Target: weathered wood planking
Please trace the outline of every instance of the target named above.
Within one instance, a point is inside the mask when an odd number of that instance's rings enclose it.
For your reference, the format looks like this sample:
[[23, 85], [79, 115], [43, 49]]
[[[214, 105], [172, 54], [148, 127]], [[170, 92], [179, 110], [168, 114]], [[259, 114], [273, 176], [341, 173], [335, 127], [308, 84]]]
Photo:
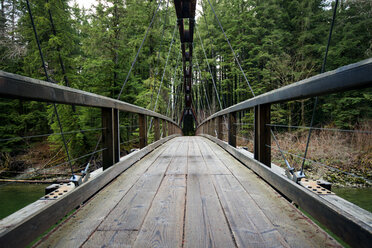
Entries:
[[187, 174], [187, 167], [188, 149], [189, 137], [185, 137], [183, 140], [179, 139], [181, 143], [177, 151], [176, 150], [176, 155], [169, 166], [166, 173], [167, 175], [176, 174], [184, 175]]
[[[68, 225], [61, 225], [42, 242], [38, 247], [78, 247], [82, 245], [98, 227], [112, 210], [122, 199], [143, 174], [170, 145], [174, 144], [173, 140], [161, 147], [155, 152], [153, 152], [148, 155], [138, 163], [130, 168], [109, 185], [100, 192], [92, 199], [71, 218], [68, 221]], [[75, 227], [79, 225], [79, 229]]]
[[133, 247], [145, 248], [146, 247], [182, 247], [183, 224], [185, 202], [186, 184], [186, 180], [185, 175], [166, 175], [162, 184], [155, 198], [137, 237]]
[[168, 148], [152, 165], [140, 178], [133, 186], [128, 193], [113, 210], [107, 218], [102, 223], [98, 228], [98, 230], [107, 230], [105, 231], [114, 230], [114, 231], [121, 230], [139, 230], [163, 179], [166, 171], [169, 165], [176, 153], [174, 152], [178, 149], [180, 142], [172, 142]]
[[260, 179], [257, 175], [247, 168], [225, 151], [218, 149], [218, 145], [212, 142], [205, 142], [229, 169], [249, 194], [270, 221], [277, 229], [286, 241], [291, 247], [315, 247], [320, 247], [324, 246], [328, 247], [335, 246], [333, 238], [328, 235], [317, 235], [323, 232], [319, 227], [312, 222], [308, 221], [308, 218], [302, 214], [299, 210], [287, 201], [283, 200], [283, 197], [264, 181]]
[[[353, 215], [341, 206], [336, 205], [336, 201], [327, 201], [325, 196], [319, 196], [311, 192], [283, 176], [275, 173], [271, 169], [241, 152], [237, 149], [230, 146], [224, 142], [208, 135], [201, 135], [216, 143], [223, 148], [241, 162], [256, 173], [276, 189], [301, 207], [307, 212], [341, 238], [346, 242], [353, 246], [364, 247], [370, 247], [370, 243], [372, 239], [372, 226], [367, 224], [363, 219]], [[366, 218], [370, 219], [371, 213], [366, 213]]]
[[222, 174], [231, 175], [231, 173], [217, 157], [213, 156], [213, 152], [212, 154], [209, 149], [204, 144], [200, 138], [197, 143], [196, 141], [197, 148], [195, 149], [199, 149], [201, 153], [209, 172], [209, 174], [217, 174], [224, 175]]
[[95, 247], [100, 248], [104, 247], [117, 248], [129, 248], [133, 247], [133, 243], [138, 234], [138, 231], [130, 230], [105, 231], [103, 231], [97, 230], [90, 238], [82, 247], [85, 248], [91, 248]]
[[[211, 175], [205, 173], [207, 169], [200, 152], [196, 147], [195, 138], [193, 138], [189, 143], [188, 165], [189, 173], [187, 179], [186, 213], [185, 223], [184, 246], [192, 248], [197, 247], [235, 247], [235, 245], [223, 212], [211, 179]], [[202, 173], [198, 175], [197, 171], [202, 171]]]
[[[67, 214], [92, 196], [124, 171], [146, 155], [165, 142], [179, 135], [173, 135], [153, 143], [140, 151], [130, 154], [122, 161], [111, 167], [98, 176], [93, 180], [89, 181], [81, 186], [49, 204], [46, 204], [45, 207], [39, 209], [26, 217], [23, 215], [18, 219], [13, 217], [18, 215], [18, 211], [11, 216], [0, 221], [0, 244], [5, 247], [13, 247], [26, 246], [54, 224], [56, 223]], [[17, 238], [22, 234], [22, 239]], [[8, 218], [13, 221], [9, 223]], [[25, 213], [22, 209], [20, 213]]]
[[[213, 175], [213, 182], [226, 215], [228, 221], [237, 243], [241, 247], [255, 247], [259, 246], [266, 247], [289, 247], [281, 235], [263, 213], [259, 206], [255, 203], [236, 178], [231, 173], [223, 175], [219, 174]], [[220, 160], [214, 154], [211, 148], [201, 139], [199, 141], [199, 147], [203, 147], [204, 153], [209, 155], [209, 157], [214, 159], [205, 160], [205, 162], [211, 169], [213, 164], [214, 165], [218, 164], [230, 172]]]
[[[317, 247], [328, 246], [337, 247], [338, 243], [331, 239], [327, 234], [299, 212], [250, 170], [240, 164], [218, 146], [210, 141], [201, 137], [180, 137], [171, 140], [125, 172], [97, 195], [62, 226], [44, 240], [43, 247], [60, 246], [76, 247], [80, 246], [87, 247], [289, 247]], [[78, 235], [85, 236], [78, 242], [66, 242], [64, 235], [72, 235], [74, 229]], [[79, 229], [87, 228], [90, 217], [93, 226], [85, 233]], [[116, 195], [123, 189], [121, 198]], [[60, 239], [60, 241], [48, 241], [48, 239]], [[84, 213], [84, 207], [90, 208]], [[110, 199], [113, 190], [113, 200]], [[86, 225], [80, 226], [80, 221]]]
[[197, 144], [195, 137], [194, 137], [189, 141], [188, 148], [188, 174], [189, 176], [195, 174], [199, 175], [208, 174], [209, 172], [207, 167], [205, 163], [200, 163], [198, 162], [203, 161], [202, 155]]

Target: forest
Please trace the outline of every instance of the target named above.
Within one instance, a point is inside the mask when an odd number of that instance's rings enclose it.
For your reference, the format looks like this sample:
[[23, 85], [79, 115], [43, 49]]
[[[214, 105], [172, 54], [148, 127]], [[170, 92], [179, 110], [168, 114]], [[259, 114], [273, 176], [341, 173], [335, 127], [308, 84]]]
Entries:
[[[82, 8], [74, 1], [64, 0], [31, 0], [29, 2], [48, 72], [53, 82], [63, 85], [117, 99], [125, 81], [120, 100], [153, 110], [179, 121], [183, 106], [182, 66], [179, 36], [175, 31], [177, 20], [172, 0], [99, 0], [88, 9]], [[333, 14], [334, 1], [314, 0], [211, 0], [212, 5], [237, 56], [255, 95], [262, 94], [320, 73]], [[219, 110], [253, 97], [215, 17], [208, 0], [199, 0], [197, 9], [193, 61], [193, 106], [200, 121]], [[52, 163], [57, 164], [65, 159], [61, 135], [37, 136], [43, 134], [59, 134], [59, 130], [52, 104], [9, 99], [0, 99], [0, 171], [20, 171], [32, 166], [27, 160], [35, 149], [45, 149], [51, 157], [55, 155], [60, 158]], [[0, 0], [0, 70], [46, 81], [26, 1]], [[372, 2], [368, 0], [339, 0], [325, 71], [331, 70], [372, 57]], [[372, 130], [372, 88], [320, 97], [313, 126], [346, 130]], [[101, 123], [99, 110], [85, 107], [58, 105], [57, 109], [67, 138], [71, 157], [75, 158], [93, 151], [99, 137]], [[273, 105], [271, 110], [273, 124], [290, 126], [285, 128], [275, 130], [284, 148], [291, 152], [290, 142], [304, 140], [308, 130], [292, 131], [291, 126], [309, 126], [314, 102], [314, 98]], [[334, 161], [324, 163], [372, 178], [372, 154], [371, 133], [356, 137], [330, 133], [326, 136], [333, 139], [326, 149], [331, 149], [334, 144], [345, 145], [345, 141], [350, 143], [344, 162]], [[122, 141], [136, 138], [136, 120], [132, 115], [123, 113], [120, 118]], [[240, 136], [250, 139], [253, 120], [253, 113], [239, 113]], [[318, 142], [324, 136], [322, 132], [315, 132], [314, 139]], [[141, 43], [153, 18], [153, 22], [142, 48]], [[130, 68], [140, 47], [141, 51], [130, 74]], [[84, 158], [74, 165], [77, 169], [84, 164]], [[45, 162], [45, 154], [35, 155]], [[362, 139], [363, 143], [352, 143]]]

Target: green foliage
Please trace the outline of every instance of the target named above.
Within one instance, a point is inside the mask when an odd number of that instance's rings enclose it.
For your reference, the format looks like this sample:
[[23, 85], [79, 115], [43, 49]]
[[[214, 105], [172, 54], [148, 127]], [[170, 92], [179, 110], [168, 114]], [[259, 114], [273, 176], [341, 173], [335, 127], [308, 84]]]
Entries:
[[[132, 64], [159, 1], [138, 0], [100, 0], [88, 11], [67, 0], [30, 1], [37, 31], [49, 74], [54, 82], [116, 99], [127, 77]], [[280, 0], [257, 1], [253, 0], [210, 0], [256, 96], [320, 73], [332, 15], [332, 6], [329, 1], [319, 0], [288, 1]], [[124, 101], [153, 110], [164, 71], [164, 78], [155, 111], [174, 116], [178, 121], [183, 108], [183, 66], [176, 67], [180, 44], [178, 35], [171, 51], [168, 65], [163, 72], [176, 18], [173, 3], [169, 0], [169, 9], [165, 8], [168, 2], [163, 0], [151, 29], [120, 97]], [[222, 109], [253, 97], [207, 0], [200, 0], [201, 13], [197, 15], [193, 59], [194, 84], [192, 93], [194, 107], [200, 116], [210, 114], [220, 109], [216, 94], [216, 90], [220, 96]], [[0, 0], [0, 70], [45, 80], [45, 77], [25, 1]], [[329, 70], [370, 57], [372, 53], [372, 31], [371, 6], [368, 0], [352, 1], [342, 0], [339, 7], [326, 67]], [[1, 99], [0, 104], [0, 134], [3, 139], [61, 131], [57, 121], [53, 106], [40, 103]], [[316, 124], [348, 128], [371, 118], [372, 92], [368, 90], [356, 91], [322, 97], [316, 114]], [[63, 132], [73, 132], [65, 135], [73, 158], [92, 151], [99, 137], [99, 132], [74, 132], [101, 127], [100, 109], [57, 105]], [[272, 121], [277, 124], [308, 125], [311, 117], [313, 100], [302, 100], [272, 106]], [[124, 127], [121, 134], [121, 141], [132, 139], [132, 134], [137, 121], [133, 116], [121, 112], [120, 122]], [[0, 146], [1, 152], [14, 152], [24, 149], [24, 139], [3, 140]], [[51, 135], [48, 140], [57, 150], [62, 147], [61, 135]], [[243, 123], [253, 123], [253, 112], [241, 114]], [[207, 56], [206, 60], [200, 44], [198, 32], [201, 36]], [[54, 31], [53, 29], [48, 10], [53, 15]], [[249, 125], [242, 130], [248, 133], [252, 131]], [[197, 72], [196, 59], [202, 72]], [[210, 65], [212, 74], [208, 71], [207, 60]], [[65, 68], [64, 73], [61, 67], [61, 59]], [[212, 76], [217, 86], [212, 85]]]

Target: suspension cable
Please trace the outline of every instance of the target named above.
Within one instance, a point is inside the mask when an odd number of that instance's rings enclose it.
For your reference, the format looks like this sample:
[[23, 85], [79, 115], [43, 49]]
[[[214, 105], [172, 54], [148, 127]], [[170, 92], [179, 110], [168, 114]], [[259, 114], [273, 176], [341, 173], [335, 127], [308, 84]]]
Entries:
[[134, 60], [131, 65], [130, 69], [122, 86], [118, 96], [117, 99], [119, 100], [125, 86], [128, 80], [132, 70], [133, 69], [136, 62], [138, 58], [140, 52], [147, 37], [150, 29], [153, 23], [158, 11], [160, 6], [162, 2], [162, 0], [160, 0], [158, 5], [154, 13], [150, 23], [148, 27], [144, 37], [140, 46], [138, 50]]
[[[174, 102], [172, 108], [172, 116], [171, 118], [173, 119], [174, 114], [177, 107], [178, 102], [179, 98], [179, 94], [177, 94], [181, 91], [182, 87], [181, 77], [181, 73], [180, 72], [180, 77], [178, 81], [181, 83], [176, 86], [176, 88], [174, 98]], [[176, 78], [176, 74], [175, 72], [174, 78]]]
[[[169, 47], [168, 54], [166, 60], [165, 66], [164, 67], [162, 76], [158, 91], [155, 103], [153, 110], [154, 112], [156, 109], [160, 93], [164, 78], [167, 64], [168, 64], [168, 62], [170, 54], [174, 41], [175, 32], [177, 27], [177, 25], [176, 24], [173, 33], [171, 42]], [[150, 132], [152, 125], [152, 119], [149, 125], [148, 132], [148, 133]], [[178, 61], [179, 57], [178, 55], [177, 63], [178, 65]]]
[[210, 0], [208, 0], [209, 4], [210, 5], [215, 17], [216, 17], [217, 20], [222, 31], [229, 46], [239, 67], [250, 89], [253, 96], [255, 97], [255, 95], [251, 86], [246, 76], [244, 71], [243, 70], [239, 61], [233, 48], [232, 47], [230, 42], [222, 26], [222, 25], [219, 20], [211, 3]]
[[[360, 178], [371, 184], [372, 182], [371, 180], [361, 176], [356, 175], [356, 174], [344, 171], [339, 169], [322, 163], [308, 158], [305, 158], [296, 154], [290, 152], [285, 150], [282, 150], [282, 152], [293, 156], [302, 159], [306, 159], [306, 160], [311, 162], [328, 168], [334, 171], [336, 171], [343, 174], [351, 176], [358, 178]], [[276, 147], [272, 147], [272, 146], [266, 144], [266, 146], [270, 148], [277, 149]]]
[[[336, 0], [335, 3], [333, 14], [332, 21], [330, 29], [327, 43], [324, 57], [321, 70], [321, 74], [325, 72], [325, 67], [327, 59], [328, 52], [331, 40], [332, 33], [335, 21], [337, 11], [338, 1], [339, 0]], [[309, 132], [308, 134], [306, 146], [302, 162], [301, 169], [301, 174], [303, 174], [304, 164], [305, 164], [305, 160], [307, 156], [308, 149], [310, 141], [314, 119], [317, 105], [318, 101], [318, 97], [315, 97], [315, 100], [312, 115]]]
[[310, 129], [324, 131], [344, 132], [349, 133], [353, 133], [368, 134], [372, 134], [372, 131], [364, 130], [355, 130], [345, 129], [327, 128], [319, 128], [315, 127], [297, 126], [288, 125], [274, 124], [265, 124], [268, 126], [273, 127], [288, 128], [305, 129]]
[[[54, 135], [60, 135], [63, 133], [49, 133], [47, 134], [34, 135], [28, 136], [23, 136], [10, 138], [0, 139], [0, 142], [6, 141], [10, 141], [24, 139], [38, 138], [51, 136]], [[93, 129], [77, 130], [65, 132], [62, 134], [68, 134], [79, 133], [90, 132], [100, 130], [106, 129], [104, 128], [97, 128]]]
[[[66, 86], [69, 87], [70, 87], [68, 78], [66, 74], [65, 66], [61, 55], [61, 47], [59, 44], [57, 47], [59, 61], [61, 69], [65, 83]], [[53, 19], [52, 14], [50, 8], [48, 8], [48, 10], [49, 18], [53, 35], [55, 36], [57, 35], [56, 30]], [[46, 0], [46, 3], [49, 3], [49, 0]], [[73, 109], [75, 112], [74, 106], [73, 104]]]
[[294, 170], [293, 169], [290, 165], [285, 156], [280, 147], [277, 139], [276, 138], [274, 133], [270, 127], [270, 129], [271, 133], [273, 137], [277, 147], [278, 147], [278, 149], [280, 152], [283, 159], [284, 159], [285, 163], [288, 168], [288, 169], [290, 172]]
[[[172, 88], [174, 88], [174, 91], [177, 91], [176, 90], [175, 84], [177, 71], [179, 67], [179, 62], [180, 54], [182, 53], [179, 53], [176, 64], [175, 69], [173, 76]], [[166, 114], [167, 117], [168, 115], [168, 111], [170, 106], [170, 102], [169, 100], [167, 109]], [[173, 106], [174, 104], [175, 98], [174, 100], [175, 94], [176, 92], [173, 92], [172, 96], [173, 100]], [[173, 107], [172, 109], [172, 116], [173, 114]], [[169, 99], [171, 99], [170, 97]]]
[[[205, 84], [204, 86], [203, 82], [201, 83], [204, 90], [205, 95], [209, 110], [211, 114], [212, 114], [210, 105], [207, 93], [205, 88]], [[201, 81], [203, 81], [201, 72], [197, 57], [198, 56], [195, 56], [196, 64], [200, 75]], [[204, 84], [206, 82], [204, 79]]]
[[197, 33], [198, 34], [201, 45], [206, 61], [208, 67], [212, 80], [216, 94], [219, 104], [220, 108], [221, 111], [222, 109], [222, 105], [220, 99], [219, 94], [217, 90], [213, 75], [209, 64], [208, 60], [203, 44], [200, 34], [198, 29], [196, 29]]
[[152, 103], [153, 99], [153, 95], [156, 85], [156, 76], [158, 75], [158, 71], [160, 55], [162, 47], [164, 36], [165, 29], [167, 20], [168, 12], [169, 0], [167, 0], [166, 11], [164, 17], [164, 21], [162, 30], [162, 34], [160, 43], [159, 50], [157, 55], [156, 64], [156, 68], [155, 73], [153, 86], [151, 90], [151, 96], [150, 103], [149, 107], [151, 108]]
[[[37, 44], [44, 71], [47, 81], [51, 82], [46, 66], [40, 43], [37, 32], [32, 13], [31, 8], [29, 2], [29, 0], [26, 0], [28, 10], [35, 37]], [[56, 116], [60, 131], [63, 142], [68, 160], [68, 163], [70, 167], [72, 175], [74, 175], [74, 173], [68, 148], [65, 138], [62, 125], [60, 119], [57, 108], [55, 103], [53, 103], [54, 111]]]
[[173, 32], [173, 33], [171, 42], [169, 47], [168, 54], [166, 60], [165, 66], [164, 67], [162, 76], [158, 91], [157, 96], [155, 103], [155, 105], [153, 111], [155, 111], [157, 106], [157, 104], [159, 97], [161, 89], [165, 74], [166, 70], [166, 66], [167, 66], [170, 54], [174, 41], [175, 32], [177, 27], [177, 25], [176, 24]]

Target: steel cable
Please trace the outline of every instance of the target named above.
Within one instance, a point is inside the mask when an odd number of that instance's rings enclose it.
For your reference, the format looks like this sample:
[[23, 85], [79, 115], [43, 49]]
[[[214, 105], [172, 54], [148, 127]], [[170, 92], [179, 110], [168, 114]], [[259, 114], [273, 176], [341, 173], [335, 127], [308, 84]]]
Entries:
[[298, 126], [285, 125], [277, 124], [266, 124], [267, 126], [274, 127], [290, 128], [303, 129], [309, 129], [325, 131], [345, 132], [350, 133], [371, 134], [372, 134], [372, 131], [364, 130], [353, 130], [345, 129], [327, 128], [318, 128], [314, 127]]
[[[305, 158], [296, 154], [290, 153], [289, 151], [283, 150], [282, 151], [282, 152], [296, 157], [301, 159], [304, 160], [304, 159], [313, 163], [321, 165], [330, 169], [346, 175], [352, 176], [358, 178], [360, 178], [370, 183], [372, 183], [372, 181], [368, 179], [349, 172], [343, 171], [337, 168], [327, 165], [311, 159], [307, 158]], [[267, 147], [277, 149], [275, 150], [279, 150], [275, 147], [273, 147], [271, 146], [266, 144]]]
[[197, 56], [195, 56], [195, 59], [198, 70], [200, 75], [201, 81], [204, 81], [204, 85], [203, 82], [201, 83], [204, 90], [205, 95], [207, 103], [210, 113], [211, 115], [212, 113], [210, 105], [208, 96], [206, 91], [205, 86], [206, 81], [202, 79], [202, 76], [200, 68], [198, 61]]
[[222, 106], [220, 99], [219, 94], [216, 87], [216, 83], [215, 83], [213, 75], [209, 64], [208, 60], [203, 44], [200, 34], [198, 29], [196, 30], [200, 41], [201, 45], [206, 61], [209, 71], [210, 74], [212, 79], [213, 84], [216, 94], [219, 104], [220, 108], [221, 111], [223, 109]]
[[[61, 134], [63, 133], [51, 133], [47, 134], [35, 135], [28, 136], [24, 136], [16, 137], [12, 138], [0, 139], [0, 142], [5, 141], [9, 141], [23, 139], [28, 139], [35, 138], [46, 137], [54, 135], [63, 135]], [[65, 132], [63, 134], [67, 134], [80, 133], [89, 132], [93, 131], [102, 130], [106, 128], [97, 128], [95, 129], [77, 130]]]
[[[333, 13], [332, 21], [330, 29], [327, 43], [324, 57], [321, 70], [321, 74], [325, 72], [325, 67], [327, 59], [328, 52], [331, 40], [332, 33], [335, 21], [336, 16], [336, 12], [338, 4], [338, 0], [336, 0], [335, 3], [335, 5]], [[315, 97], [315, 100], [312, 115], [309, 132], [308, 135], [306, 146], [304, 154], [304, 158], [302, 162], [301, 169], [301, 174], [303, 174], [303, 170], [305, 161], [307, 154], [310, 141], [311, 135], [313, 129], [312, 128], [314, 120], [316, 109], [318, 101], [318, 97]]]
[[160, 6], [162, 2], [162, 0], [160, 0], [158, 5], [154, 13], [150, 23], [146, 31], [145, 35], [139, 48], [136, 55], [134, 60], [131, 65], [130, 69], [122, 86], [118, 96], [117, 99], [118, 100], [119, 100], [125, 86], [127, 82], [137, 60], [140, 52], [147, 37], [150, 29], [153, 23], [158, 11]]
[[158, 71], [160, 55], [162, 47], [163, 39], [164, 39], [164, 35], [166, 24], [168, 13], [169, 0], [167, 1], [166, 12], [164, 18], [164, 22], [163, 26], [161, 39], [159, 49], [157, 56], [156, 68], [155, 75], [154, 79], [153, 88], [151, 91], [151, 96], [149, 108], [151, 108], [152, 103], [153, 99], [153, 95], [156, 85], [156, 76], [158, 75]]
[[255, 97], [255, 95], [251, 86], [245, 74], [245, 73], [242, 68], [234, 50], [231, 45], [227, 36], [223, 28], [221, 23], [220, 22], [210, 1], [211, 0], [208, 0], [209, 4], [210, 5], [215, 17], [217, 17], [216, 18], [221, 29], [229, 46], [239, 67], [250, 89], [253, 96]]
[[[51, 82], [46, 66], [40, 43], [37, 32], [32, 13], [31, 8], [29, 2], [29, 0], [26, 0], [28, 10], [31, 22], [33, 29], [34, 34], [37, 44], [39, 52], [40, 57], [42, 61], [42, 64], [47, 81]], [[69, 152], [65, 138], [63, 132], [64, 134], [63, 130], [58, 112], [57, 108], [55, 103], [53, 103], [54, 110], [58, 123], [61, 135], [64, 145], [66, 153], [68, 158], [68, 162], [70, 166], [72, 175], [74, 174], [72, 165]]]

